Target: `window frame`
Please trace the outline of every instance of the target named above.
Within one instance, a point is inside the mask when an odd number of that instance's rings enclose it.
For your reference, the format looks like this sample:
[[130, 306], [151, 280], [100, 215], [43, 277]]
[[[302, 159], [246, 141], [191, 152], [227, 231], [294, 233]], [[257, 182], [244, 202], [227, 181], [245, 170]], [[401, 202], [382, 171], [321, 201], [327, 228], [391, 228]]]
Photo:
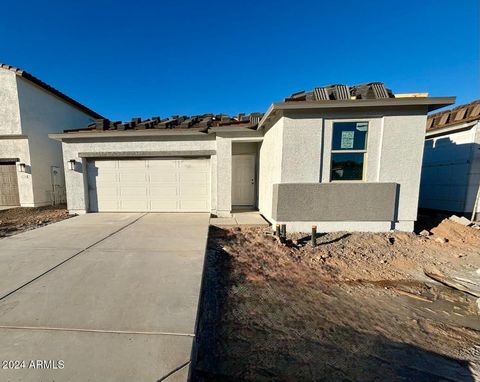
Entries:
[[[330, 158], [330, 162], [329, 181], [333, 183], [339, 182], [344, 183], [366, 182], [366, 177], [368, 154], [368, 144], [370, 125], [370, 120], [351, 120], [347, 121], [343, 120], [338, 120], [336, 121], [332, 121], [331, 128]], [[365, 139], [365, 144], [364, 149], [358, 149], [338, 150], [333, 149], [334, 132], [335, 124], [338, 123], [367, 123], [367, 129]], [[333, 154], [350, 154], [348, 153], [359, 154], [363, 154], [363, 158], [362, 179], [352, 180], [348, 180], [332, 179], [332, 171]]]

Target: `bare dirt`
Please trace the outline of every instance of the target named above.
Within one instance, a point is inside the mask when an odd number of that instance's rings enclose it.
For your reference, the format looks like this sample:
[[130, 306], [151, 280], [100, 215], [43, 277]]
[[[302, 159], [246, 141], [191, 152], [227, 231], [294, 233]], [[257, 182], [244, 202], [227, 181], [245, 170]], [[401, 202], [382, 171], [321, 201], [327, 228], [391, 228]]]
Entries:
[[444, 219], [427, 237], [406, 233], [331, 233], [318, 236], [318, 247], [312, 248], [309, 235], [288, 235], [289, 243], [281, 244], [267, 228], [239, 228], [223, 229], [211, 227], [199, 324], [197, 357], [194, 366], [194, 381], [480, 381], [480, 322], [475, 297], [433, 281], [423, 274], [425, 270], [460, 274], [472, 280], [480, 266], [480, 231]]
[[20, 207], [4, 210], [0, 210], [0, 238], [6, 237], [37, 228], [56, 222], [72, 217], [73, 215], [69, 215], [65, 205], [59, 206], [50, 206], [31, 208]]

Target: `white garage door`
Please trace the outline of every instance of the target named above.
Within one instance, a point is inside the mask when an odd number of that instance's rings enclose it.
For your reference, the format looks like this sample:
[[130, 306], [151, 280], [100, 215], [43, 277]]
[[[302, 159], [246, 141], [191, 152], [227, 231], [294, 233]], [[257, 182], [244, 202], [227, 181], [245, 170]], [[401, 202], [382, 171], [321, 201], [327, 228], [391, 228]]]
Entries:
[[155, 212], [208, 212], [210, 204], [210, 168], [208, 159], [135, 159], [130, 160], [92, 160], [88, 162], [88, 174], [90, 206], [90, 211], [109, 212], [115, 212], [119, 211], [128, 212], [150, 211]]

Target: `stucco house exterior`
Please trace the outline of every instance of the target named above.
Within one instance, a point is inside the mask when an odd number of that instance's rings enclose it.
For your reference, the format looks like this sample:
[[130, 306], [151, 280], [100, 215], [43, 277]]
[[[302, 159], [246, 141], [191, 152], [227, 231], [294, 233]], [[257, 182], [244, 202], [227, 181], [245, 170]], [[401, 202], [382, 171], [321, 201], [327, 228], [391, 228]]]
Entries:
[[63, 128], [77, 128], [88, 124], [101, 116], [26, 72], [20, 69], [0, 63], [0, 207], [16, 206], [35, 207], [65, 200], [64, 177], [61, 143], [49, 139], [48, 134]]
[[352, 230], [365, 231], [412, 230], [416, 220], [426, 117], [428, 112], [454, 103], [454, 97], [432, 97], [413, 95], [395, 95], [380, 82], [355, 86], [333, 85], [294, 94], [281, 102], [272, 104], [265, 114], [257, 113], [232, 117], [209, 114], [190, 117], [152, 118], [145, 121], [135, 118], [126, 123], [99, 120], [85, 128], [49, 135], [52, 139], [62, 141], [65, 170], [68, 209], [75, 213], [110, 211], [207, 212], [219, 217], [228, 216], [238, 208], [258, 209], [271, 223], [285, 223], [289, 231], [309, 231], [314, 223], [320, 231]]
[[[421, 208], [452, 212], [472, 218], [475, 202], [479, 198], [480, 176], [480, 99], [470, 103], [437, 113], [428, 116], [425, 140], [425, 147], [422, 171], [420, 199], [419, 203]], [[478, 220], [480, 216], [480, 201], [477, 201], [474, 219]]]

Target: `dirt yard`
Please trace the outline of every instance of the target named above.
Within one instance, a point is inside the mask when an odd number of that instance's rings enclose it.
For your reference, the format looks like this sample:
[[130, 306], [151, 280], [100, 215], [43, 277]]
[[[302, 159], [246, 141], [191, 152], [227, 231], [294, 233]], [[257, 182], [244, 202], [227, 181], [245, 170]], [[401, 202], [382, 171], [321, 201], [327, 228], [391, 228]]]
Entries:
[[194, 371], [194, 381], [480, 381], [480, 318], [474, 296], [436, 282], [425, 275], [424, 271], [461, 277], [465, 282], [480, 281], [480, 230], [444, 220], [427, 237], [405, 233], [332, 233], [319, 235], [317, 248], [312, 248], [307, 235], [286, 236], [292, 241], [281, 244], [267, 228], [222, 229], [211, 226], [198, 335], [199, 345]]
[[27, 208], [21, 207], [4, 210], [0, 210], [0, 238], [14, 235], [29, 230], [37, 228], [72, 217], [73, 215], [69, 215], [65, 205], [61, 206], [50, 206], [34, 208]]

